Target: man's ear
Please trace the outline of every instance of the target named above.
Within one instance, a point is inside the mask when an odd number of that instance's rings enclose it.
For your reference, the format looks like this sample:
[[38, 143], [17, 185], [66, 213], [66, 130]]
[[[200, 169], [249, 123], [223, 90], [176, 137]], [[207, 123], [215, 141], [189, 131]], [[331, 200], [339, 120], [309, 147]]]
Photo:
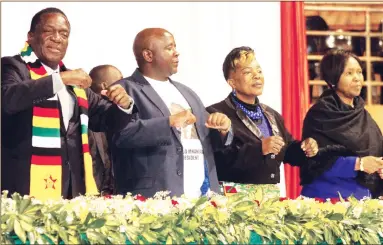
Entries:
[[236, 88], [235, 83], [233, 79], [229, 78], [227, 81], [227, 82], [234, 90]]
[[143, 57], [147, 63], [148, 61], [150, 64], [153, 60], [153, 53], [152, 51], [148, 49], [144, 49], [142, 52]]
[[34, 39], [34, 33], [32, 32], [28, 32], [27, 36], [27, 40], [30, 45], [33, 41]]

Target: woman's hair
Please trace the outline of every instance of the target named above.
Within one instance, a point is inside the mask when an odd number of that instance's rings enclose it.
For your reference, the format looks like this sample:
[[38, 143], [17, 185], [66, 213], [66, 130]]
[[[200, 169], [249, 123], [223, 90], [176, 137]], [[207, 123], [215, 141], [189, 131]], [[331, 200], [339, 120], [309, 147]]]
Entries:
[[363, 65], [360, 59], [354, 54], [349, 51], [344, 50], [340, 49], [331, 49], [325, 54], [320, 63], [320, 69], [321, 77], [329, 86], [331, 88], [337, 87], [340, 78], [344, 70], [349, 58], [351, 57], [355, 58], [363, 70]]
[[250, 61], [254, 58], [254, 51], [252, 48], [245, 46], [241, 46], [243, 47], [238, 47], [231, 50], [229, 54], [226, 57], [223, 64], [223, 73], [226, 81], [227, 80], [228, 80], [231, 71], [235, 71], [237, 63], [239, 62], [243, 62]]

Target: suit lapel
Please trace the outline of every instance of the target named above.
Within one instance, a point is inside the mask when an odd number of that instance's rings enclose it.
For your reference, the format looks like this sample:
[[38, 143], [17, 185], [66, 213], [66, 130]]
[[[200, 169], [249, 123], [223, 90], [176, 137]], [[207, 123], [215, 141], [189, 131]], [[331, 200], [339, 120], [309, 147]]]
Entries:
[[274, 115], [268, 111], [266, 106], [264, 104], [260, 104], [263, 111], [270, 124], [272, 131], [273, 135], [280, 135], [280, 132], [277, 125]]
[[[135, 80], [137, 82], [141, 84], [142, 85], [142, 89], [141, 90], [152, 103], [152, 104], [160, 110], [164, 117], [168, 117], [171, 116], [169, 109], [161, 98], [158, 94], [153, 88], [150, 84], [137, 69], [133, 74], [132, 76]], [[181, 142], [180, 133], [175, 127], [171, 127], [171, 128], [179, 141]]]
[[236, 108], [233, 104], [230, 99], [230, 95], [225, 99], [225, 103], [231, 108], [236, 111], [237, 116], [239, 117], [242, 122], [257, 138], [261, 140], [263, 138], [263, 134], [262, 133], [252, 120], [241, 110], [237, 109]]
[[136, 69], [132, 76], [136, 82], [140, 83], [142, 85], [142, 89], [141, 90], [152, 103], [152, 104], [158, 108], [165, 117], [167, 117], [171, 115], [169, 110], [168, 108], [158, 94], [153, 88], [146, 80], [143, 76], [139, 71], [140, 70]]
[[[204, 117], [203, 118], [204, 113], [201, 109], [198, 103], [194, 97], [185, 89], [185, 87], [178, 83], [171, 80], [170, 81], [177, 89], [183, 96], [188, 103], [191, 108], [192, 112], [196, 117], [197, 119], [195, 127], [197, 132], [198, 137], [200, 138], [201, 132], [199, 132], [198, 120], [202, 120]], [[204, 123], [205, 122], [201, 123], [204, 124]]]
[[[72, 118], [69, 119], [68, 123], [68, 127], [66, 131], [67, 134], [72, 134], [75, 127], [73, 127], [76, 123], [77, 118], [79, 118], [79, 108], [76, 95], [74, 94], [73, 89], [73, 88], [67, 86], [68, 93], [70, 94], [74, 101], [73, 113]], [[82, 124], [80, 123], [82, 122], [78, 121], [79, 124]], [[65, 131], [65, 127], [63, 127], [64, 129]], [[81, 133], [81, 130], [80, 131]]]

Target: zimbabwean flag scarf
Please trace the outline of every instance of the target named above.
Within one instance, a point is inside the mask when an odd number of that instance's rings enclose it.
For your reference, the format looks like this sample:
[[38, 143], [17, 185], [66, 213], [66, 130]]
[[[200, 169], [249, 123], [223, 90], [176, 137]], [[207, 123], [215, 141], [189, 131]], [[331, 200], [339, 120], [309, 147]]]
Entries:
[[[55, 199], [61, 198], [62, 182], [62, 168], [60, 126], [60, 115], [58, 97], [56, 93], [54, 96], [33, 107], [32, 128], [32, 152], [30, 170], [30, 195], [40, 200]], [[97, 195], [98, 191], [96, 185], [93, 175], [92, 160], [89, 150], [88, 141], [88, 103], [86, 94], [84, 89], [73, 87], [80, 110], [81, 136], [82, 142], [83, 158], [85, 173], [85, 178], [86, 194]], [[26, 42], [25, 46], [21, 51], [20, 55], [30, 72], [31, 78], [35, 80], [48, 75], [44, 67], [33, 51], [30, 45]], [[60, 70], [65, 70], [64, 64], [60, 62]]]

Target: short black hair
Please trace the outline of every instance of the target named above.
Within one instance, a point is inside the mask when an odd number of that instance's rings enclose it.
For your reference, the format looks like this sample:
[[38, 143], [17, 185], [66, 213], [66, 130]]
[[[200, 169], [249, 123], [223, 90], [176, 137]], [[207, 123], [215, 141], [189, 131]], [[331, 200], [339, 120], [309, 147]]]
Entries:
[[363, 65], [360, 59], [354, 54], [352, 52], [341, 49], [330, 49], [323, 57], [320, 63], [320, 68], [321, 78], [328, 84], [330, 88], [336, 88], [340, 78], [344, 70], [348, 60], [351, 57], [355, 58], [363, 70]]
[[42, 15], [51, 13], [55, 13], [63, 15], [67, 20], [69, 24], [69, 22], [67, 17], [63, 11], [57, 8], [51, 7], [50, 7], [42, 10], [35, 14], [32, 19], [30, 29], [29, 31], [31, 32], [35, 32], [36, 28], [37, 25], [40, 24]]
[[223, 72], [225, 80], [227, 80], [229, 79], [230, 71], [234, 71], [235, 70], [235, 66], [234, 61], [239, 58], [240, 58], [241, 54], [242, 51], [251, 52], [255, 53], [253, 52], [255, 51], [251, 48], [247, 46], [243, 46], [235, 48], [234, 49], [230, 51], [230, 52], [226, 57], [223, 64]]

